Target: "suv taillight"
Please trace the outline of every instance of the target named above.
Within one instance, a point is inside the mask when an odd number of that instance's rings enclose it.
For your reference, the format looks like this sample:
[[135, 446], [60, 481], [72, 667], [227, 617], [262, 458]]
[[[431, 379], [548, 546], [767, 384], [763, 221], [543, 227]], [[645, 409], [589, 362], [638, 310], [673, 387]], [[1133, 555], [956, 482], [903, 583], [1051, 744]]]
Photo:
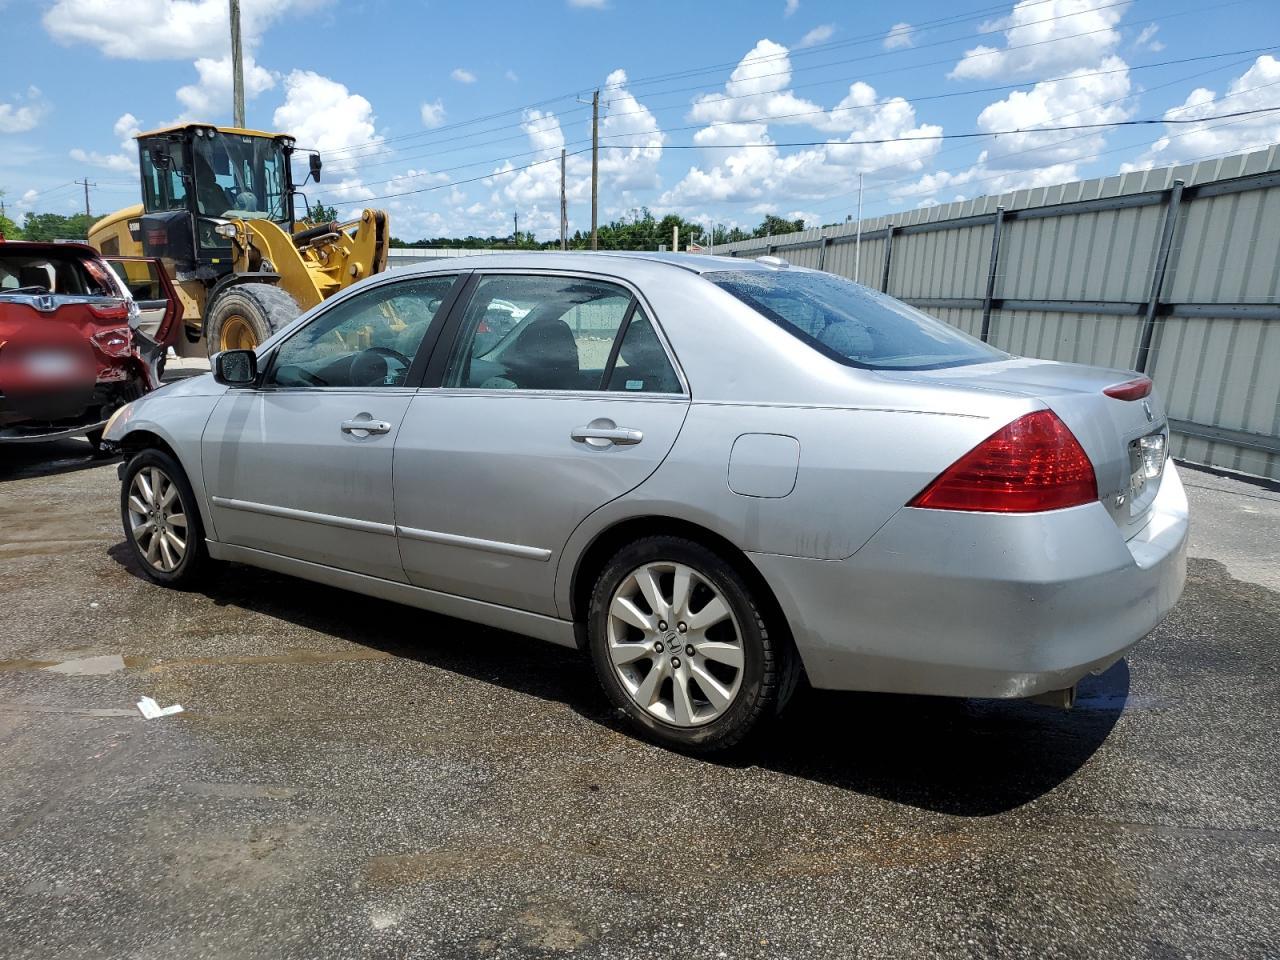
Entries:
[[129, 316], [128, 302], [121, 300], [116, 302], [106, 303], [90, 303], [89, 308], [96, 318], [107, 320], [127, 320]]
[[908, 506], [932, 509], [1010, 513], [1025, 513], [1061, 509], [1098, 500], [1096, 479], [1091, 461], [1071, 431], [1051, 410], [1041, 410], [1023, 416], [1000, 429], [954, 463], [910, 502]]

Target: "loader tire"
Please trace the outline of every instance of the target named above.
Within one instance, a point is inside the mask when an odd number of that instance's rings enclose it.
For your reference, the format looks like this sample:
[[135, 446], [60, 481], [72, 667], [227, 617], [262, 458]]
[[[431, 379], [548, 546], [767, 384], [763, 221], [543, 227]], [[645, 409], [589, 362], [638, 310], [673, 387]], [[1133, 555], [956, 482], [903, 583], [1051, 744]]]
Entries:
[[207, 313], [204, 330], [207, 350], [210, 357], [222, 350], [255, 348], [298, 316], [300, 312], [298, 305], [288, 293], [277, 286], [263, 283], [244, 283], [227, 288], [218, 294]]

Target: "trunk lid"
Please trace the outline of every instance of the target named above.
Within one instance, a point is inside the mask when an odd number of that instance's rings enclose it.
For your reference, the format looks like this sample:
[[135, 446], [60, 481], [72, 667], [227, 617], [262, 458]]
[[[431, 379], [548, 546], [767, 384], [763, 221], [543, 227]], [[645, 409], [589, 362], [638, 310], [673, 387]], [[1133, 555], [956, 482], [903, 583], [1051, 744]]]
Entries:
[[1093, 463], [1100, 500], [1127, 539], [1139, 532], [1146, 520], [1163, 475], [1163, 462], [1158, 476], [1147, 478], [1143, 467], [1141, 442], [1147, 437], [1160, 436], [1167, 451], [1168, 431], [1165, 407], [1154, 388], [1146, 398], [1122, 401], [1105, 395], [1103, 389], [1140, 376], [1129, 371], [1025, 358], [1012, 358], [1002, 361], [927, 371], [880, 372], [879, 376], [900, 381], [912, 381], [1026, 397], [1041, 401], [1069, 427]]

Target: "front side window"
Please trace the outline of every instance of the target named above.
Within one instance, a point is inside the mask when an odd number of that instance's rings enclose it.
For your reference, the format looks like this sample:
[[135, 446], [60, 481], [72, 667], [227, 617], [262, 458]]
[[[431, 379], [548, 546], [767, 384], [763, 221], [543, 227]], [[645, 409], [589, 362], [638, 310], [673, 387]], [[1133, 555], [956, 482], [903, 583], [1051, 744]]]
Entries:
[[269, 220], [280, 222], [287, 220], [287, 188], [285, 176], [286, 155], [280, 143], [271, 138], [229, 133], [208, 129], [193, 138], [193, 162], [198, 213], [208, 217]]
[[145, 212], [151, 213], [186, 210], [185, 160], [181, 142], [158, 138], [139, 142], [144, 206]]
[[833, 275], [814, 271], [739, 270], [710, 272], [703, 276], [781, 327], [830, 358], [849, 365], [873, 369], [922, 370], [989, 362], [1008, 358], [1007, 354], [894, 298]]
[[456, 278], [450, 277], [429, 277], [376, 287], [336, 305], [298, 331], [280, 346], [266, 380], [267, 384], [284, 387], [403, 387], [414, 356]]
[[649, 318], [628, 290], [613, 283], [570, 277], [499, 275], [482, 278], [470, 300], [444, 379], [444, 386], [493, 390], [521, 390], [655, 392], [680, 392], [681, 385]]

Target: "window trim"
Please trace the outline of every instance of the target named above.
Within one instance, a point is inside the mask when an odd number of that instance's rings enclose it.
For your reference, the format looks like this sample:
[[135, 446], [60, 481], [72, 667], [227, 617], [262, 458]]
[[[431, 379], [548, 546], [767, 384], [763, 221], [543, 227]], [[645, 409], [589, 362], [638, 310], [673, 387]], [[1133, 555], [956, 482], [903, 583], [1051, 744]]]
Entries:
[[[511, 266], [475, 270], [452, 307], [451, 312], [435, 343], [427, 374], [420, 387], [454, 395], [549, 396], [553, 397], [659, 399], [679, 398], [691, 401], [691, 392], [688, 380], [651, 304], [635, 284], [615, 274], [588, 271]], [[591, 390], [547, 390], [517, 389], [501, 391], [467, 387], [445, 387], [443, 381], [448, 363], [462, 331], [462, 323], [477, 286], [484, 279], [493, 276], [530, 276], [561, 277], [614, 284], [631, 294], [632, 302], [616, 334], [609, 358], [613, 360], [637, 306], [642, 308], [662, 347], [681, 387], [680, 392], [634, 392], [604, 389], [604, 377], [599, 388]]]
[[329, 392], [342, 390], [360, 392], [371, 390], [416, 390], [420, 385], [437, 341], [456, 304], [462, 289], [470, 278], [468, 271], [444, 272], [390, 277], [383, 282], [356, 289], [355, 296], [375, 290], [411, 283], [452, 277], [452, 282], [421, 340], [406, 372], [404, 382], [394, 387], [368, 387], [305, 385], [288, 386], [268, 382], [276, 367], [281, 349], [284, 345], [346, 302], [355, 298], [349, 294], [335, 297], [325, 302], [303, 323], [281, 331], [284, 336], [269, 345], [267, 361], [264, 365], [255, 388], [266, 391], [318, 391]]

